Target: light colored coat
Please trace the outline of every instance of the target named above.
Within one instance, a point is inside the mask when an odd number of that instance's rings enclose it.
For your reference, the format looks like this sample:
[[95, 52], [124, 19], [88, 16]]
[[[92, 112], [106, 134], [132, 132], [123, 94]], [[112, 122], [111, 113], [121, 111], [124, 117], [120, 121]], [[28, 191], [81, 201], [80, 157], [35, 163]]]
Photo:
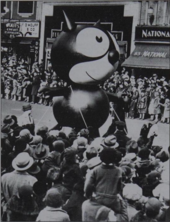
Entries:
[[26, 111], [19, 117], [18, 118], [18, 124], [19, 126], [23, 126], [29, 124], [34, 124], [34, 122], [33, 118], [30, 113], [30, 111]]
[[62, 221], [60, 222], [65, 221], [70, 221], [70, 219], [66, 211], [65, 211], [60, 208], [56, 208], [48, 207], [48, 206], [44, 208], [39, 214], [36, 220], [37, 221]]
[[1, 184], [2, 200], [3, 198], [6, 203], [13, 195], [18, 195], [18, 189], [24, 185], [28, 185], [33, 186], [33, 185], [37, 180], [36, 178], [30, 175], [26, 172], [21, 172], [14, 170], [13, 172], [4, 174], [1, 179]]

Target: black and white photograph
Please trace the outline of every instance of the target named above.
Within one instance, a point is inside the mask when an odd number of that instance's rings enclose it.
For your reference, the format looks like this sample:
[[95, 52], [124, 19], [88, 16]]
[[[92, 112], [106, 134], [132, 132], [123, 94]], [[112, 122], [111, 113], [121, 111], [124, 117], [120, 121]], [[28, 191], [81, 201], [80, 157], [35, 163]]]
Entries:
[[170, 222], [170, 122], [170, 0], [67, 0], [41, 0], [37, 1], [1, 1], [1, 141], [1, 221], [8, 221], [67, 222]]

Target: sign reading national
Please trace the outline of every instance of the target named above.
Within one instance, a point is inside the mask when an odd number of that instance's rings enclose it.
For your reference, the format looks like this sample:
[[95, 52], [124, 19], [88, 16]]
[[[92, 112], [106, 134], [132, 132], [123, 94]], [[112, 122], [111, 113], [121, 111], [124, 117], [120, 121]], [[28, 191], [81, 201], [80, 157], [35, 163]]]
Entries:
[[138, 27], [137, 25], [136, 29], [136, 33], [135, 40], [139, 40], [146, 41], [150, 40], [157, 41], [166, 41], [170, 42], [170, 27], [156, 27], [140, 26]]

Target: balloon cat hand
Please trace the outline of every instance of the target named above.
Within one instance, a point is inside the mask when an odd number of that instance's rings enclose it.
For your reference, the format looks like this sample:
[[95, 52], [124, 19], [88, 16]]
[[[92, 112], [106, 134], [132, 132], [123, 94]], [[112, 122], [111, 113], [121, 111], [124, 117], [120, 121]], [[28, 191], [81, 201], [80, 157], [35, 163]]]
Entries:
[[50, 95], [50, 93], [51, 89], [50, 91], [51, 88], [47, 86], [42, 87], [44, 88], [39, 89], [39, 91], [37, 92], [42, 93], [46, 95]]
[[52, 97], [57, 96], [63, 96], [67, 95], [70, 91], [70, 89], [65, 87], [59, 88], [46, 86], [44, 87], [37, 92], [41, 93], [45, 93], [43, 94], [48, 95]]

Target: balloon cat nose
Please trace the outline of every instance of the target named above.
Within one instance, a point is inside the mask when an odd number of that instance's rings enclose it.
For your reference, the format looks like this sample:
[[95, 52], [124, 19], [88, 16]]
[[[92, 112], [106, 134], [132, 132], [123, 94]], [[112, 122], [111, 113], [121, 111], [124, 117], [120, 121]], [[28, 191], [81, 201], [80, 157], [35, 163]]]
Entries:
[[119, 54], [117, 50], [113, 49], [109, 52], [108, 57], [108, 59], [111, 64], [114, 65], [118, 60], [119, 62]]

